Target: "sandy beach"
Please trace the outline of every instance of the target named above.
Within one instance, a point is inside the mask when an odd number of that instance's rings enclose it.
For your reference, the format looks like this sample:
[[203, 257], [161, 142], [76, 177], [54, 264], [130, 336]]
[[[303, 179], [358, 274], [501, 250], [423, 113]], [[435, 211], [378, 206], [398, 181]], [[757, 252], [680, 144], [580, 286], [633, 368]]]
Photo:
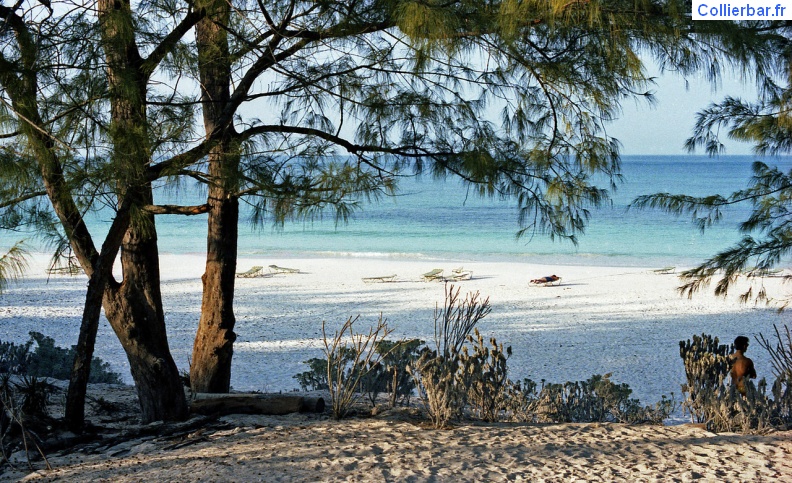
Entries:
[[40, 471], [24, 477], [22, 472], [10, 473], [8, 477], [23, 477], [23, 481], [131, 482], [147, 481], [168, 482], [315, 482], [401, 482], [599, 481], [608, 482], [749, 482], [788, 481], [792, 474], [792, 439], [788, 432], [764, 435], [714, 434], [690, 425], [670, 426], [630, 426], [606, 423], [542, 425], [485, 424], [466, 424], [447, 430], [433, 430], [412, 421], [389, 418], [315, 421], [303, 415], [277, 417], [249, 416], [226, 417], [212, 428], [174, 436], [143, 438], [111, 446], [92, 454], [79, 453], [49, 460], [55, 471]]
[[[544, 266], [530, 263], [386, 258], [241, 258], [237, 270], [274, 264], [299, 269], [300, 273], [238, 279], [236, 294], [237, 335], [232, 383], [234, 390], [276, 392], [298, 389], [294, 375], [307, 369], [303, 361], [321, 356], [323, 320], [331, 332], [351, 316], [361, 315], [357, 328], [366, 332], [381, 314], [395, 331], [389, 339], [412, 338], [432, 340], [434, 307], [443, 302], [445, 283], [421, 281], [421, 274], [436, 268], [473, 270], [473, 279], [456, 283], [464, 293], [477, 291], [489, 298], [494, 310], [479, 326], [481, 333], [513, 348], [509, 366], [511, 378], [558, 382], [587, 379], [594, 374], [612, 373], [612, 381], [629, 384], [643, 404], [652, 404], [673, 392], [679, 400], [684, 374], [677, 343], [703, 332], [730, 343], [737, 335], [748, 335], [753, 343], [749, 352], [761, 377], [772, 377], [769, 358], [753, 337], [773, 335], [773, 325], [789, 323], [789, 313], [778, 315], [772, 307], [739, 304], [736, 289], [730, 297], [721, 300], [706, 292], [689, 299], [678, 296], [676, 275], [654, 273], [655, 267]], [[299, 415], [287, 417], [231, 417], [227, 426], [200, 436], [201, 440], [181, 447], [165, 437], [146, 440], [122, 449], [108, 449], [95, 457], [85, 454], [53, 459], [59, 470], [46, 478], [86, 481], [327, 481], [665, 481], [782, 481], [784, 476], [792, 477], [792, 435], [783, 432], [757, 436], [710, 433], [687, 424], [679, 413], [664, 426], [625, 426], [616, 424], [514, 425], [465, 424], [448, 431], [430, 430], [418, 421], [392, 417], [336, 422]], [[76, 341], [86, 280], [83, 276], [45, 276], [46, 256], [35, 256], [27, 277], [0, 296], [0, 325], [4, 341], [25, 342], [29, 331], [40, 331], [64, 347]], [[171, 348], [178, 366], [186, 370], [200, 307], [202, 256], [162, 255], [163, 295]], [[106, 322], [102, 322], [96, 352], [130, 381], [124, 354]], [[781, 297], [787, 289], [779, 276], [760, 280], [771, 297]], [[530, 286], [530, 279], [554, 273], [563, 279], [559, 286]], [[396, 274], [393, 283], [365, 283], [362, 278]]]
[[[460, 266], [473, 271], [473, 279], [455, 283], [464, 293], [477, 292], [491, 300], [492, 312], [478, 326], [482, 334], [514, 349], [509, 364], [511, 379], [560, 382], [586, 379], [595, 374], [612, 373], [613, 381], [628, 383], [643, 403], [655, 403], [663, 395], [678, 394], [684, 375], [677, 343], [700, 333], [712, 334], [728, 344], [738, 335], [773, 335], [773, 325], [788, 324], [790, 313], [777, 314], [774, 307], [739, 304], [737, 296], [747, 285], [741, 283], [727, 299], [716, 298], [709, 292], [698, 294], [691, 300], [676, 293], [679, 280], [675, 274], [656, 275], [653, 267], [546, 266], [527, 263], [371, 258], [278, 259], [254, 258], [239, 260], [238, 272], [254, 266], [276, 265], [301, 270], [296, 274], [274, 274], [266, 277], [237, 279], [235, 303], [237, 337], [232, 382], [234, 389], [273, 392], [298, 389], [294, 375], [307, 369], [303, 361], [322, 355], [322, 321], [332, 333], [349, 317], [360, 316], [356, 329], [365, 332], [382, 315], [394, 331], [390, 338], [418, 338], [431, 342], [434, 332], [434, 312], [437, 304], [443, 305], [445, 283], [422, 281], [420, 275], [438, 267], [448, 274]], [[25, 342], [29, 331], [39, 331], [55, 339], [57, 345], [70, 346], [76, 342], [86, 282], [85, 276], [46, 276], [46, 256], [34, 256], [27, 276], [0, 297], [0, 324], [4, 340]], [[176, 364], [186, 371], [200, 310], [203, 257], [195, 255], [163, 255], [161, 261], [163, 282], [162, 287], [169, 341]], [[97, 356], [106, 360], [131, 383], [124, 352], [104, 318], [97, 341]], [[754, 342], [749, 352], [756, 364], [759, 377], [772, 375], [766, 352]], [[787, 289], [779, 276], [753, 282], [764, 285], [771, 297], [782, 297]], [[563, 279], [557, 287], [530, 286], [530, 279], [554, 273]], [[362, 278], [396, 274], [395, 281], [388, 283], [365, 283]]]

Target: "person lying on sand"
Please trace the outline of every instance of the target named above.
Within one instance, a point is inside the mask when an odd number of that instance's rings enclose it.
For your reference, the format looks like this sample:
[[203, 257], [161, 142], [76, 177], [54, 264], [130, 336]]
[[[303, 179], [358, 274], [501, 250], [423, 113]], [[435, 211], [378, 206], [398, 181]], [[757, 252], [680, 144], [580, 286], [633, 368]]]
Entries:
[[747, 350], [749, 343], [749, 339], [744, 336], [738, 336], [734, 342], [735, 353], [731, 355], [732, 363], [731, 372], [731, 382], [741, 394], [746, 395], [745, 382], [747, 378], [756, 378], [757, 375], [752, 360], [744, 355]]
[[549, 283], [554, 282], [559, 280], [559, 277], [555, 275], [549, 275], [551, 276], [547, 276], [531, 280], [531, 283], [538, 284]]

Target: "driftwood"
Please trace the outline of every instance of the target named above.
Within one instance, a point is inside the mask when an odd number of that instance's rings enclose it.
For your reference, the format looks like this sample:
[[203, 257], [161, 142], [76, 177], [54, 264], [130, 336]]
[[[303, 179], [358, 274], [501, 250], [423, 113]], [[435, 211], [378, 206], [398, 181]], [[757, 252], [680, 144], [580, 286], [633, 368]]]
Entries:
[[311, 412], [320, 413], [324, 411], [325, 407], [324, 399], [319, 397], [306, 397], [295, 395], [246, 393], [228, 394], [195, 393], [191, 402], [190, 409], [192, 413], [205, 415], [214, 414], [224, 415], [229, 414], [252, 414], [281, 415], [298, 412]]

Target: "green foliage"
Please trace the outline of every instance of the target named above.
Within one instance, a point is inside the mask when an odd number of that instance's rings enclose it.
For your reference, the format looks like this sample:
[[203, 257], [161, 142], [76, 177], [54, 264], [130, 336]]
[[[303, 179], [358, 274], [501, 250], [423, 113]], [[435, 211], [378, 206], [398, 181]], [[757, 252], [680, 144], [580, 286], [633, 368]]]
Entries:
[[728, 345], [719, 344], [718, 338], [703, 334], [699, 337], [694, 335], [692, 340], [680, 341], [680, 355], [684, 363], [687, 383], [682, 385], [682, 392], [685, 396], [682, 405], [683, 409], [689, 412], [694, 422], [703, 423], [708, 420], [707, 410], [710, 404], [703, 400], [704, 396], [712, 393], [723, 386], [730, 369], [729, 355], [731, 352]]
[[[660, 193], [638, 197], [631, 205], [640, 208], [656, 208], [676, 215], [690, 214], [696, 226], [702, 231], [721, 218], [721, 210], [732, 205], [742, 204], [751, 206], [751, 213], [739, 228], [744, 235], [732, 246], [714, 255], [693, 269], [683, 272], [684, 285], [679, 290], [689, 296], [709, 285], [714, 278], [718, 279], [715, 289], [716, 295], [725, 295], [741, 275], [757, 278], [767, 275], [773, 267], [788, 261], [792, 252], [792, 172], [786, 172], [757, 160], [752, 166], [753, 174], [746, 188], [732, 193], [695, 197], [682, 194]], [[722, 102], [711, 105], [699, 113], [693, 134], [685, 143], [690, 152], [702, 147], [709, 155], [717, 155], [725, 150], [720, 138], [723, 132], [730, 138], [751, 143], [758, 155], [783, 155], [792, 153], [792, 124], [789, 113], [792, 88], [789, 83], [789, 50], [792, 45], [789, 27], [783, 23], [772, 23], [747, 28], [763, 29], [770, 41], [761, 48], [764, 61], [756, 64], [756, 70], [749, 73], [756, 78], [759, 88], [759, 99], [751, 101], [727, 96]], [[741, 295], [741, 301], [769, 301], [763, 286], [755, 289], [753, 285]], [[742, 35], [734, 39], [746, 48], [758, 46], [750, 38]], [[787, 298], [778, 302], [780, 309], [784, 309], [791, 300]]]
[[376, 351], [383, 356], [381, 362], [385, 384], [384, 391], [389, 394], [389, 405], [394, 407], [400, 404], [408, 405], [415, 388], [415, 383], [409, 372], [408, 368], [418, 360], [424, 341], [417, 339], [410, 339], [401, 341], [395, 341], [381, 340], [376, 347]]
[[303, 362], [309, 366], [309, 370], [293, 376], [298, 382], [303, 391], [311, 391], [328, 390], [327, 374], [327, 359], [313, 358]]
[[[69, 380], [71, 368], [75, 355], [75, 348], [65, 349], [56, 347], [53, 339], [37, 332], [31, 332], [29, 341], [23, 345], [6, 342], [0, 342], [0, 372], [5, 373], [26, 375], [36, 377], [48, 377], [63, 380]], [[92, 358], [91, 365], [90, 383], [103, 383], [118, 384], [122, 383], [121, 375], [111, 371], [110, 365], [98, 358]], [[35, 350], [31, 350], [35, 342]]]
[[22, 247], [22, 242], [18, 242], [7, 251], [0, 259], [0, 294], [6, 289], [9, 283], [22, 275], [27, 267], [27, 260], [26, 262], [27, 251]]
[[[717, 195], [702, 197], [693, 197], [685, 195], [673, 195], [665, 193], [642, 196], [633, 201], [631, 206], [639, 208], [657, 208], [677, 215], [685, 213], [691, 214], [697, 226], [703, 230], [721, 218], [721, 209], [739, 203], [748, 203], [752, 205], [752, 214], [741, 224], [740, 229], [745, 235], [737, 244], [720, 252], [697, 266], [681, 274], [686, 283], [678, 289], [689, 297], [709, 284], [714, 277], [720, 278], [715, 287], [715, 295], [725, 296], [735, 281], [744, 276], [750, 279], [760, 279], [771, 274], [773, 268], [792, 256], [792, 172], [786, 173], [756, 160], [752, 167], [754, 175], [747, 189], [734, 192], [728, 197]], [[760, 286], [756, 292], [752, 286], [741, 295], [741, 300], [769, 301], [764, 287]], [[789, 303], [788, 299], [778, 302], [782, 310]]]
[[674, 408], [674, 402], [664, 397], [654, 406], [642, 406], [639, 400], [630, 397], [632, 391], [627, 384], [616, 384], [610, 380], [611, 373], [603, 375], [594, 375], [586, 381], [568, 382], [561, 384], [543, 383], [539, 392], [535, 382], [527, 380], [513, 388], [514, 392], [508, 407], [510, 417], [518, 421], [541, 422], [616, 422], [634, 424], [648, 423], [659, 424], [670, 415]]
[[16, 344], [12, 342], [4, 342], [0, 341], [0, 374], [20, 374], [25, 373], [28, 361], [31, 356], [30, 350], [34, 342], [32, 338], [24, 344]]
[[[467, 388], [467, 401], [470, 409], [475, 416], [484, 421], [498, 421], [500, 413], [506, 406], [506, 401], [504, 388], [507, 387], [508, 379], [507, 361], [511, 354], [511, 347], [507, 347], [505, 351], [502, 344], [498, 345], [494, 338], [490, 338], [490, 346], [488, 347], [478, 329], [475, 329], [475, 338], [471, 335], [467, 336], [470, 346], [464, 346], [459, 362], [462, 369], [460, 376], [462, 386]], [[472, 352], [468, 350], [472, 345]]]
[[12, 376], [6, 373], [0, 375], [0, 453], [6, 461], [10, 453], [21, 450], [25, 451], [30, 465], [31, 451], [35, 448], [47, 464], [47, 468], [51, 469], [41, 448], [42, 438], [46, 432], [51, 429], [54, 422], [50, 416], [47, 407], [50, 398], [56, 387], [43, 380], [33, 376], [23, 376], [17, 381], [12, 381]]
[[[388, 401], [392, 408], [399, 404], [408, 404], [415, 386], [406, 368], [417, 359], [419, 349], [423, 342], [417, 339], [403, 341], [378, 340], [373, 349], [380, 358], [378, 362], [372, 366], [360, 376], [358, 391], [366, 395], [372, 406], [376, 405], [377, 400], [380, 393], [389, 393]], [[313, 358], [304, 362], [309, 366], [309, 370], [293, 376], [298, 382], [302, 390], [309, 391], [328, 390], [328, 360], [323, 358]], [[334, 359], [335, 363], [351, 366], [352, 371], [361, 369], [353, 364], [355, 359], [360, 357], [349, 347], [341, 347], [339, 351], [339, 356]], [[357, 374], [351, 372], [345, 376], [353, 379]]]

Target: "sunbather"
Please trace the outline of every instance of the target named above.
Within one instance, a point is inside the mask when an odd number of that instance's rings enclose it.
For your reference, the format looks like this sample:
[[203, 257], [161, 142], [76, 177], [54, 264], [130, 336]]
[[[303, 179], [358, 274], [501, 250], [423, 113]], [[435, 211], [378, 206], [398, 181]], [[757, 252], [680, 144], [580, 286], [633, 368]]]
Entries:
[[549, 275], [551, 276], [547, 276], [531, 280], [531, 283], [538, 284], [552, 283], [557, 281], [561, 278], [555, 275]]

